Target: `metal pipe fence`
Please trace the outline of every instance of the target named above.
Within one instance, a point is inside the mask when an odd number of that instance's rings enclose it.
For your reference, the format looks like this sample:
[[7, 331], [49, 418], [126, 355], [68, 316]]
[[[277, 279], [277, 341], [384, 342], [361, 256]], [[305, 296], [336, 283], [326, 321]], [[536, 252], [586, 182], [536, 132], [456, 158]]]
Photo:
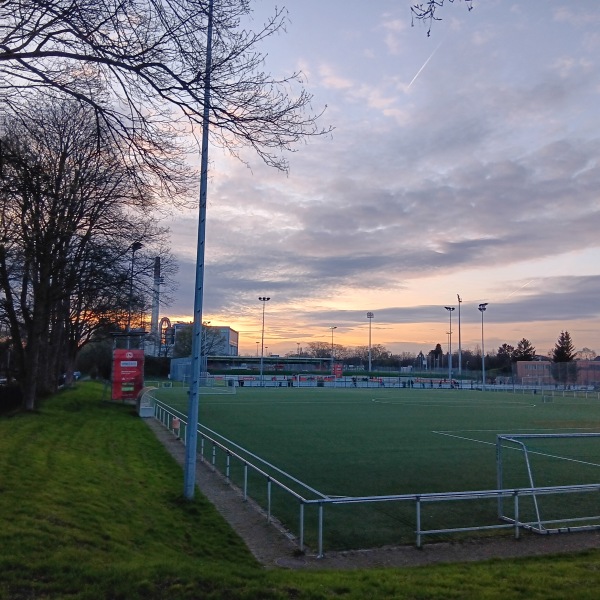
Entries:
[[[306, 551], [306, 508], [315, 508], [317, 513], [316, 550], [318, 558], [324, 556], [324, 535], [326, 528], [325, 509], [333, 510], [336, 506], [349, 505], [359, 505], [369, 507], [383, 503], [393, 503], [412, 506], [414, 525], [414, 544], [421, 549], [425, 537], [430, 536], [509, 529], [513, 530], [515, 539], [519, 538], [521, 529], [545, 534], [568, 532], [585, 529], [600, 529], [600, 515], [542, 520], [538, 514], [532, 521], [521, 517], [521, 503], [524, 498], [537, 498], [537, 496], [600, 492], [600, 484], [540, 487], [431, 493], [349, 497], [331, 497], [321, 493], [281, 470], [277, 468], [278, 476], [269, 471], [272, 465], [238, 447], [234, 449], [200, 426], [198, 432], [200, 460], [209, 464], [213, 470], [219, 470], [219, 463], [223, 463], [221, 471], [228, 482], [232, 483], [232, 472], [235, 461], [241, 469], [240, 484], [243, 502], [251, 497], [264, 507], [268, 523], [273, 522], [273, 490], [280, 491], [297, 503], [298, 517], [298, 529], [295, 536], [300, 551]], [[482, 502], [488, 500], [493, 501], [497, 507], [495, 517], [496, 522], [459, 526], [426, 526], [423, 511], [424, 506], [454, 502]], [[155, 417], [185, 443], [185, 432], [188, 425], [186, 415], [155, 399]], [[512, 514], [505, 514], [503, 500], [512, 500]], [[281, 479], [289, 479], [289, 484], [284, 483]], [[254, 462], [263, 462], [263, 468]], [[255, 461], [248, 460], [251, 455]]]

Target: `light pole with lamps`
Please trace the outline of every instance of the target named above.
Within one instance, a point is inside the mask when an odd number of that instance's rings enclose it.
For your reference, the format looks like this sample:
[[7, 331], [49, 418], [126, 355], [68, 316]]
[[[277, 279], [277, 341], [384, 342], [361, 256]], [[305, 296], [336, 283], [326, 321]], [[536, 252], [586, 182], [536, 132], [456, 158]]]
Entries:
[[134, 271], [135, 253], [143, 247], [142, 242], [137, 241], [132, 244], [130, 248], [132, 253], [131, 260], [131, 266], [129, 286], [128, 305], [127, 330], [127, 349], [131, 348], [131, 338], [130, 334], [131, 330], [132, 308], [133, 298], [133, 289]]
[[[462, 356], [461, 335], [461, 306], [462, 300], [459, 294], [457, 294], [458, 304], [458, 374], [460, 379], [462, 376]], [[462, 385], [462, 380], [460, 380], [460, 385]]]
[[369, 373], [371, 372], [372, 368], [372, 352], [371, 347], [372, 349], [371, 338], [371, 326], [372, 320], [374, 317], [374, 313], [372, 312], [367, 312], [367, 317], [369, 321], [369, 335], [368, 358], [368, 369]]
[[135, 253], [143, 247], [142, 242], [137, 241], [132, 244], [130, 248], [132, 253], [131, 260], [130, 280], [128, 302], [128, 309], [127, 330], [128, 334], [131, 330], [132, 305], [133, 295], [133, 289], [134, 269]]
[[212, 47], [213, 27], [213, 8], [214, 0], [209, 0], [207, 15], [207, 40], [205, 54], [206, 60], [204, 74], [203, 114], [202, 122], [201, 158], [198, 218], [198, 229], [196, 253], [196, 272], [194, 302], [194, 314], [191, 369], [192, 377], [190, 383], [187, 417], [190, 425], [186, 429], [184, 472], [184, 494], [187, 499], [193, 499], [195, 490], [197, 447], [197, 428], [199, 408], [199, 395], [201, 364], [201, 333], [203, 309], [204, 275], [206, 231], [206, 215], [208, 176], [208, 152], [211, 98]]
[[266, 304], [270, 299], [270, 297], [263, 297], [265, 296], [257, 298], [262, 302], [263, 309], [262, 307], [262, 323], [261, 346], [260, 371], [260, 387], [264, 386], [263, 375], [264, 346], [264, 339], [265, 317], [265, 308]]
[[338, 327], [336, 326], [330, 326], [331, 332], [331, 370], [332, 376], [334, 373], [334, 330]]
[[455, 309], [455, 307], [444, 306], [444, 308], [448, 311], [449, 315], [449, 354], [448, 363], [449, 379], [450, 387], [452, 387], [452, 347], [451, 343], [452, 337], [452, 313]]
[[489, 303], [480, 303], [477, 309], [481, 312], [482, 334], [482, 391], [486, 390], [485, 389], [485, 362], [484, 339], [484, 313], [488, 304]]

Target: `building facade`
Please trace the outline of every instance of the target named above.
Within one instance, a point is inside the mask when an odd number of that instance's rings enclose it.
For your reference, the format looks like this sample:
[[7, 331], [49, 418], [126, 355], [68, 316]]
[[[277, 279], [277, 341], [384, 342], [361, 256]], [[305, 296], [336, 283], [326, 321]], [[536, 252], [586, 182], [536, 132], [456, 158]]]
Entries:
[[[516, 366], [516, 383], [533, 386], [562, 385], [565, 381], [569, 385], [573, 385], [600, 388], [600, 359], [593, 360], [577, 360], [570, 363], [553, 363], [549, 360], [517, 361]], [[561, 376], [560, 367], [564, 368], [565, 377]]]

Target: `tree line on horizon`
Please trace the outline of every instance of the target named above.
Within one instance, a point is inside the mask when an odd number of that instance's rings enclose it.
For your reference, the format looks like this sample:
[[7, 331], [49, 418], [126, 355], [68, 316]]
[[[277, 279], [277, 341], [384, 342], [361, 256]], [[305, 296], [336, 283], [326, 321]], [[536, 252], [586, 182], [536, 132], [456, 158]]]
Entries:
[[[568, 331], [561, 332], [553, 349], [544, 356], [537, 355], [536, 349], [528, 339], [523, 338], [514, 346], [505, 342], [496, 349], [486, 352], [485, 359], [486, 368], [499, 374], [512, 374], [514, 365], [518, 361], [548, 360], [555, 365], [569, 364], [567, 380], [576, 381], [576, 360], [592, 360], [596, 358], [596, 353], [587, 347], [577, 351]], [[371, 361], [373, 369], [380, 368], [393, 368], [413, 366], [418, 369], [426, 365], [428, 369], [438, 369], [447, 368], [448, 354], [443, 348], [440, 342], [426, 354], [410, 352], [393, 353], [381, 344], [371, 345]], [[339, 344], [333, 344], [333, 351], [335, 358], [347, 364], [364, 366], [368, 365], [369, 347], [365, 345], [355, 346], [346, 346]], [[285, 356], [289, 358], [298, 357], [331, 359], [332, 345], [325, 342], [310, 342], [298, 352], [290, 351]], [[461, 359], [462, 367], [468, 371], [477, 371], [481, 369], [482, 355], [481, 350], [478, 346], [475, 351], [463, 348]], [[563, 380], [565, 367], [557, 366], [550, 370], [556, 373], [556, 380]], [[455, 371], [458, 365], [458, 349], [452, 353], [452, 363]]]

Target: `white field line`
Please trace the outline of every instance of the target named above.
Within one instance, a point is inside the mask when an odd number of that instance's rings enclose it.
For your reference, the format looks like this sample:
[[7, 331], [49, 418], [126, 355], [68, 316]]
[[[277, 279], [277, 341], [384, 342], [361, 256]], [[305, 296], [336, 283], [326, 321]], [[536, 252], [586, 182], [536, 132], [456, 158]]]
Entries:
[[[552, 458], [589, 466], [600, 467], [600, 464], [566, 457], [528, 449], [528, 453], [550, 458]], [[496, 446], [496, 442], [489, 442], [463, 436], [460, 436], [449, 432], [439, 431], [432, 431], [433, 434], [442, 435], [476, 443], [488, 445]], [[522, 451], [522, 448], [503, 445], [504, 448], [512, 450]], [[497, 430], [466, 430], [469, 431], [484, 431], [482, 432], [499, 431]]]
[[373, 398], [371, 401], [376, 404], [392, 404], [402, 406], [427, 406], [440, 407], [463, 408], [484, 408], [482, 409], [509, 407], [522, 407], [524, 408], [535, 407], [538, 405], [533, 403], [514, 401], [516, 402], [507, 401], [496, 403], [491, 401], [483, 403], [475, 401], [470, 402], [462, 400], [460, 401], [429, 401], [407, 400], [399, 400], [379, 398]]

